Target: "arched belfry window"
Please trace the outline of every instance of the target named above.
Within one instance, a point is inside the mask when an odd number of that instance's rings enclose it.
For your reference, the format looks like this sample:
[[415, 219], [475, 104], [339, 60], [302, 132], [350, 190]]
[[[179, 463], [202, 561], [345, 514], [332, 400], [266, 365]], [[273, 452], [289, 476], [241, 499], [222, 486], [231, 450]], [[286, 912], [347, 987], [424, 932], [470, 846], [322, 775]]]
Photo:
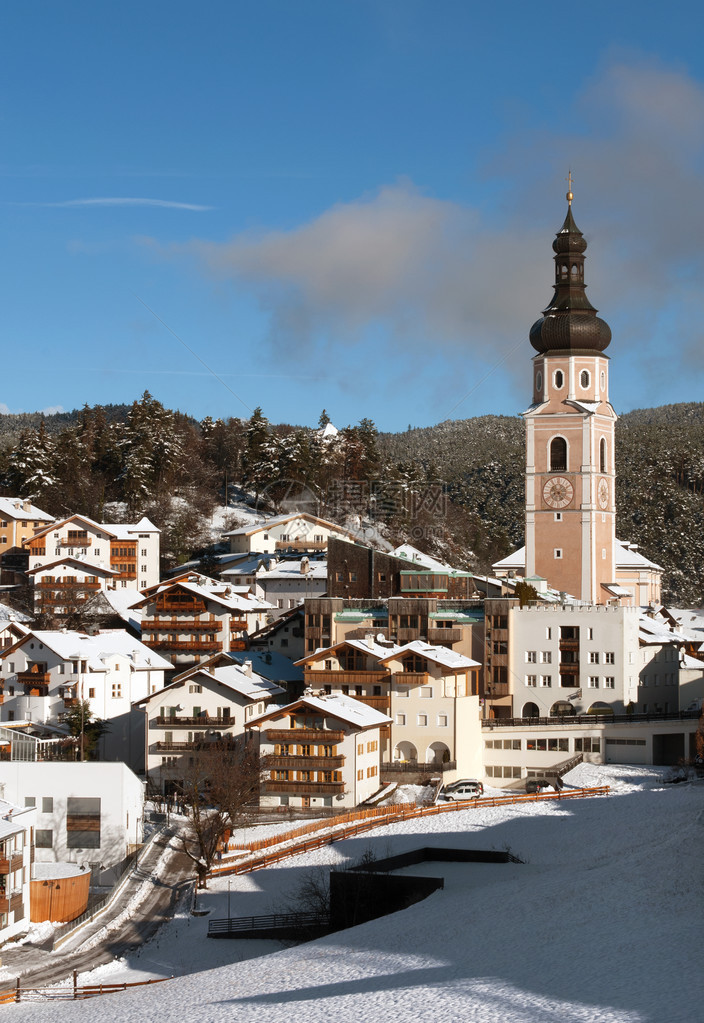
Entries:
[[580, 384], [583, 389], [588, 389], [590, 385], [591, 380], [590, 373], [586, 370], [582, 370], [580, 377]]
[[600, 439], [600, 470], [603, 474], [607, 472], [607, 447], [605, 438]]
[[555, 437], [550, 444], [550, 471], [567, 471], [567, 441], [562, 437]]
[[554, 384], [556, 389], [562, 389], [564, 382], [564, 373], [560, 370], [556, 370], [554, 376]]
[[571, 268], [571, 275], [574, 277], [579, 276], [579, 268], [577, 264], [573, 264]]

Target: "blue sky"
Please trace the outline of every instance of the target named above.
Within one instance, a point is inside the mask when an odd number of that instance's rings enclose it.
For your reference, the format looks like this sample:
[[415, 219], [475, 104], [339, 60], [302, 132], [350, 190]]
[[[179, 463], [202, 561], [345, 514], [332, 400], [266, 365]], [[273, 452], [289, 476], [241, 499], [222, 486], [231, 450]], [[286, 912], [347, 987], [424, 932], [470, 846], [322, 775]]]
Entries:
[[611, 395], [617, 410], [702, 398], [704, 381], [704, 203], [701, 189], [704, 136], [704, 65], [701, 9], [685, 2], [663, 8], [631, 2], [560, 6], [542, 2], [489, 5], [456, 0], [280, 0], [101, 4], [40, 1], [3, 7], [0, 37], [0, 238], [0, 326], [3, 342], [2, 406], [14, 412], [131, 401], [147, 388], [166, 405], [201, 416], [247, 416], [259, 404], [271, 421], [315, 424], [324, 406], [339, 427], [366, 416], [390, 430], [489, 413], [516, 414], [530, 401], [530, 327], [552, 296], [552, 237], [564, 218], [567, 169], [574, 173], [575, 218], [589, 241], [586, 270], [590, 299], [613, 329]]

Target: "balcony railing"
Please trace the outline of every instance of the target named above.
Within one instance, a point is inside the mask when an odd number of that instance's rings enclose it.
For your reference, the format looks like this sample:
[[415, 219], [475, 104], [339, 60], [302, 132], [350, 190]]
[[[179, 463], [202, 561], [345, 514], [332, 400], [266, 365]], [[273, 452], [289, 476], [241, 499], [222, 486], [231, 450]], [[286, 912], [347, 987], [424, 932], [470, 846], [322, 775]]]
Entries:
[[41, 688], [45, 688], [49, 686], [51, 677], [49, 672], [40, 673], [40, 672], [25, 671], [17, 673], [17, 678], [18, 682], [26, 686]]
[[421, 630], [418, 626], [417, 628], [400, 628], [397, 630], [396, 637], [398, 643], [403, 644], [420, 638], [420, 634]]
[[342, 768], [346, 759], [344, 755], [327, 757], [323, 756], [285, 756], [271, 755], [266, 758], [266, 766], [271, 769], [298, 770], [330, 770]]
[[88, 547], [92, 545], [92, 538], [86, 536], [84, 537], [66, 537], [59, 539], [60, 546], [67, 547]]
[[263, 783], [265, 793], [294, 793], [302, 795], [319, 794], [340, 794], [345, 792], [345, 782], [319, 782], [297, 781], [282, 781], [270, 780]]
[[230, 736], [224, 736], [220, 738], [213, 736], [213, 737], [196, 740], [180, 742], [166, 742], [160, 741], [154, 744], [155, 751], [159, 753], [173, 753], [187, 751], [207, 751], [216, 746], [218, 750], [228, 747], [234, 747], [235, 743], [231, 741]]
[[222, 645], [221, 641], [214, 640], [210, 641], [203, 640], [197, 641], [167, 640], [159, 640], [145, 637], [144, 644], [153, 649], [163, 649], [177, 651], [218, 651], [222, 649]]
[[388, 712], [390, 705], [390, 699], [389, 695], [383, 696], [374, 696], [350, 694], [351, 697], [368, 706], [383, 712]]
[[323, 744], [342, 742], [346, 733], [340, 730], [312, 729], [302, 728], [298, 729], [270, 729], [265, 732], [266, 741], [284, 743], [310, 743]]
[[142, 634], [146, 631], [154, 632], [155, 631], [169, 632], [180, 631], [206, 631], [214, 633], [218, 632], [222, 630], [222, 623], [217, 620], [199, 621], [194, 619], [186, 618], [179, 619], [175, 618], [169, 619], [153, 619], [142, 621]]
[[569, 651], [578, 652], [580, 648], [580, 643], [579, 639], [559, 639], [559, 647], [560, 651]]
[[421, 762], [414, 760], [407, 761], [400, 761], [386, 762], [381, 764], [381, 773], [396, 773], [398, 774], [409, 773], [443, 772], [456, 770], [457, 765], [455, 761], [439, 762]]
[[152, 720], [151, 725], [157, 727], [166, 729], [184, 727], [215, 728], [228, 727], [233, 723], [233, 719], [230, 717], [211, 716], [204, 714], [197, 716], [184, 716], [174, 717], [161, 715]]
[[304, 670], [304, 677], [306, 684], [316, 687], [321, 685], [328, 684], [339, 686], [343, 684], [362, 685], [389, 682], [391, 678], [390, 672], [374, 670], [375, 671], [359, 670], [350, 671], [340, 670], [317, 670], [308, 668]]
[[23, 906], [22, 895], [21, 891], [10, 893], [9, 898], [2, 889], [0, 889], [0, 913], [6, 913], [21, 910]]
[[0, 858], [0, 875], [5, 875], [22, 868], [23, 864], [23, 854], [20, 852], [15, 852], [8, 857]]
[[430, 676], [428, 672], [397, 672], [394, 677], [397, 682], [401, 684], [413, 685], [426, 684]]
[[186, 601], [179, 601], [162, 596], [156, 598], [155, 604], [157, 611], [177, 611], [193, 615], [198, 615], [206, 612], [205, 602], [203, 600], [196, 598]]
[[325, 550], [327, 547], [327, 540], [280, 540], [275, 542], [275, 550], [285, 550], [289, 549], [305, 551], [306, 550]]
[[484, 694], [488, 699], [505, 697], [509, 695], [509, 684], [506, 682], [487, 682], [484, 688]]
[[388, 639], [389, 630], [388, 627], [367, 626], [358, 628], [347, 632], [345, 636], [345, 640], [364, 640], [370, 633], [375, 639], [380, 635]]
[[559, 664], [559, 670], [560, 674], [579, 675], [580, 670], [580, 666], [579, 662], [574, 663], [561, 661]]
[[429, 643], [453, 643], [461, 641], [463, 636], [463, 630], [460, 628], [428, 628], [427, 638]]

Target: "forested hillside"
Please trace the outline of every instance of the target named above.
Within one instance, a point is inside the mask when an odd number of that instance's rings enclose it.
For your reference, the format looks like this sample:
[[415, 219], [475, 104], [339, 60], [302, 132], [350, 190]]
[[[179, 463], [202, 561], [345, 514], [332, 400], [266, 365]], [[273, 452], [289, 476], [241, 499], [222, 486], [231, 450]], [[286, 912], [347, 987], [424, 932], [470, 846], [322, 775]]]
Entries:
[[[31, 496], [45, 510], [59, 516], [76, 510], [95, 518], [149, 515], [162, 530], [165, 564], [179, 563], [209, 543], [208, 520], [214, 506], [235, 488], [257, 507], [278, 511], [301, 494], [324, 515], [376, 527], [395, 543], [407, 540], [460, 566], [486, 571], [492, 562], [523, 542], [523, 424], [520, 418], [491, 416], [454, 421], [394, 434], [379, 434], [370, 419], [326, 437], [321, 430], [330, 420], [323, 411], [318, 430], [269, 423], [258, 408], [249, 420], [197, 420], [167, 409], [147, 393], [130, 406], [90, 407], [57, 415], [0, 416], [0, 485], [5, 494]], [[665, 567], [665, 598], [673, 604], [704, 605], [704, 404], [683, 404], [627, 413], [616, 423], [618, 537], [640, 544], [642, 552]]]

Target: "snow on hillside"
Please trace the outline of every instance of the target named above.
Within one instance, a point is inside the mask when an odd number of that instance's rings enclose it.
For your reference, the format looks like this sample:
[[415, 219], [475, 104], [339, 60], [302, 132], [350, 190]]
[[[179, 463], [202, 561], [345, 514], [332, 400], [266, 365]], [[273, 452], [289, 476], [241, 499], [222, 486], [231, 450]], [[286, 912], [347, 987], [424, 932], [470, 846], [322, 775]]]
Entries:
[[218, 917], [227, 916], [229, 897], [233, 916], [278, 910], [308, 872], [357, 861], [368, 851], [379, 857], [423, 845], [512, 850], [525, 863], [492, 865], [429, 863], [412, 870], [446, 878], [444, 889], [403, 911], [308, 944], [285, 948], [274, 942], [215, 941], [206, 939], [207, 920], [182, 913], [135, 956], [92, 972], [92, 982], [181, 974], [171, 982], [83, 1002], [24, 1004], [7, 1008], [15, 1019], [113, 1023], [139, 1018], [146, 1023], [208, 1023], [212, 1021], [336, 1023], [456, 1023], [459, 1019], [486, 1023], [691, 1023], [703, 1017], [700, 954], [702, 887], [701, 857], [704, 782], [664, 786], [661, 768], [580, 765], [565, 779], [569, 786], [611, 784], [612, 797], [467, 810], [398, 824], [295, 858], [267, 870], [219, 881], [199, 903]]

